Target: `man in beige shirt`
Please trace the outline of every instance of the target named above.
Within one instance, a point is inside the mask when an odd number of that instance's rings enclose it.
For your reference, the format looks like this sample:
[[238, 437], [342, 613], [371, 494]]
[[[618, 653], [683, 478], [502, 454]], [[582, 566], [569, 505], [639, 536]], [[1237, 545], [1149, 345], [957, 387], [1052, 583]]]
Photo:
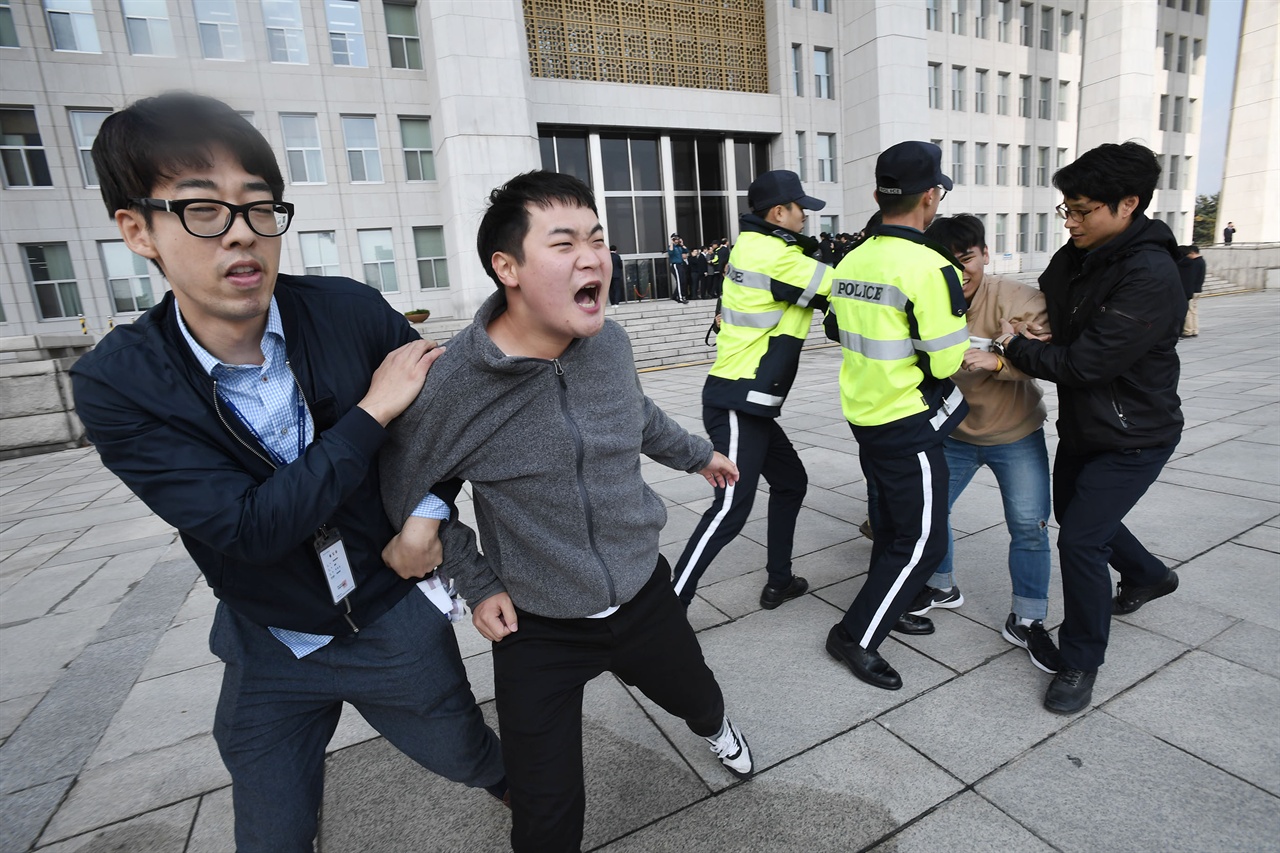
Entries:
[[[924, 234], [951, 251], [963, 268], [963, 291], [968, 304], [966, 319], [972, 345], [953, 379], [971, 408], [963, 423], [945, 440], [944, 450], [950, 472], [949, 505], [953, 505], [982, 464], [991, 468], [999, 486], [1010, 536], [1009, 569], [1012, 585], [1012, 608], [1001, 635], [1012, 644], [1027, 649], [1033, 664], [1046, 673], [1055, 673], [1060, 665], [1059, 652], [1042, 622], [1046, 616], [1050, 568], [1050, 550], [1047, 528], [1050, 505], [1049, 468], [1043, 428], [1046, 412], [1037, 383], [990, 350], [991, 339], [999, 335], [1004, 319], [1044, 336], [1049, 331], [1044, 297], [1039, 290], [1010, 279], [983, 273], [989, 258], [982, 221], [969, 214], [935, 219]], [[924, 615], [933, 608], [958, 608], [965, 601], [954, 581], [954, 546], [948, 529], [948, 552], [941, 565], [894, 629], [907, 634], [932, 634], [933, 622]]]

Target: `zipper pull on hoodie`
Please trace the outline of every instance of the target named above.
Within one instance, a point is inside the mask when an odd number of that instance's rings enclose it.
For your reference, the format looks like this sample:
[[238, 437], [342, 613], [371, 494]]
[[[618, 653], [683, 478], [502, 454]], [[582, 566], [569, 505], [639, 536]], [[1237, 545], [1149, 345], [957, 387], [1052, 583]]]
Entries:
[[557, 377], [562, 377], [566, 374], [558, 358], [553, 358], [551, 361], [554, 366]]

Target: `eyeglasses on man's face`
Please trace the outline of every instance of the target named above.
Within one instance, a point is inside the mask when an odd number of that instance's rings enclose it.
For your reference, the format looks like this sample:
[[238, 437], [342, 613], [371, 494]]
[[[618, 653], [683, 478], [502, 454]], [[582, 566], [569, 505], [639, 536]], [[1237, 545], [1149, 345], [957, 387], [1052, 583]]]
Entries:
[[173, 200], [154, 198], [134, 198], [131, 202], [145, 208], [170, 212], [177, 215], [186, 231], [194, 236], [204, 238], [219, 238], [230, 230], [237, 214], [241, 214], [252, 231], [262, 237], [278, 237], [287, 231], [294, 213], [294, 205], [288, 202], [264, 200], [238, 205], [211, 199], [193, 199]]
[[1089, 210], [1085, 211], [1076, 210], [1069, 208], [1064, 204], [1059, 205], [1054, 209], [1059, 219], [1079, 223], [1083, 222], [1086, 217], [1107, 205], [1105, 203], [1101, 203]]

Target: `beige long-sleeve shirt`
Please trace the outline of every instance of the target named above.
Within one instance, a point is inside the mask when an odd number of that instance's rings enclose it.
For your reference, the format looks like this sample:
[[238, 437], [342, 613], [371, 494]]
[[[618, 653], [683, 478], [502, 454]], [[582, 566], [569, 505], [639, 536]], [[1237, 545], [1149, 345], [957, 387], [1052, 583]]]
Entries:
[[[952, 378], [963, 394], [970, 407], [970, 412], [952, 434], [952, 438], [975, 445], [988, 446], [1012, 443], [1025, 437], [1041, 427], [1046, 418], [1041, 389], [1035, 381], [1005, 360], [1003, 369], [997, 372], [959, 370]], [[1049, 328], [1044, 296], [1039, 290], [999, 275], [986, 275], [965, 314], [970, 336], [991, 339], [1000, 337], [1002, 318], [1014, 323], [1033, 323]]]

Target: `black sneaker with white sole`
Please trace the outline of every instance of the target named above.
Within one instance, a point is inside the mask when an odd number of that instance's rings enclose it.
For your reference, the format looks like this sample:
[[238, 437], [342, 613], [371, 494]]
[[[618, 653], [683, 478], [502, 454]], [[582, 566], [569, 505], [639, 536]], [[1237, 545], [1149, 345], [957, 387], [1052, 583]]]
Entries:
[[1057, 674], [1064, 666], [1059, 652], [1049, 632], [1045, 629], [1042, 620], [1035, 620], [1028, 626], [1022, 625], [1015, 614], [1010, 613], [1002, 630], [1002, 637], [1012, 644], [1027, 650], [1033, 664], [1042, 671], [1051, 674]]
[[917, 596], [906, 612], [916, 616], [922, 616], [932, 609], [955, 609], [963, 605], [965, 599], [956, 585], [946, 592], [926, 585]]

